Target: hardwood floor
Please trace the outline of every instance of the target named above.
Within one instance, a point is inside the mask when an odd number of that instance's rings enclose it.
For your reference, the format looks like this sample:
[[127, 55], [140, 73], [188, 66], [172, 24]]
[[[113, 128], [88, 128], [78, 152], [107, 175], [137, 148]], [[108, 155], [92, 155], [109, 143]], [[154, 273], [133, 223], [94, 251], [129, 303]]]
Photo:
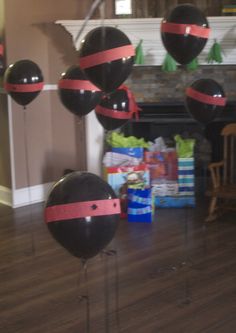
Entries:
[[229, 215], [220, 221], [207, 224], [203, 222], [207, 212], [203, 204], [194, 209], [163, 209], [157, 211], [155, 221], [151, 224], [128, 223], [121, 220], [116, 236], [108, 248], [117, 250], [117, 256], [111, 255], [96, 256], [88, 262], [88, 283], [86, 284], [80, 261], [73, 257], [52, 238], [43, 222], [43, 205], [40, 204], [14, 210], [4, 206], [0, 206], [0, 333], [88, 333], [86, 315], [86, 299], [82, 300], [78, 297], [85, 294], [87, 287], [89, 294], [90, 326], [89, 333], [114, 333], [118, 332], [131, 333], [194, 333], [199, 332], [236, 333], [236, 222], [235, 215]]

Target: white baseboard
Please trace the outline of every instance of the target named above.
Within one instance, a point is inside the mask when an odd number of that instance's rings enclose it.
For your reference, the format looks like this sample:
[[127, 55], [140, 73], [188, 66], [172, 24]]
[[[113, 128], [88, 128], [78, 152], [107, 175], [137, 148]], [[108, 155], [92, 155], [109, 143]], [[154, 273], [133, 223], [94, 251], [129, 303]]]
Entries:
[[12, 206], [12, 193], [11, 189], [8, 188], [0, 185], [0, 203], [8, 206]]
[[54, 182], [49, 182], [51, 183], [47, 183], [33, 186], [24, 188], [17, 189], [12, 192], [12, 207], [15, 208], [37, 203], [45, 201], [47, 198], [48, 193], [51, 187], [53, 186]]

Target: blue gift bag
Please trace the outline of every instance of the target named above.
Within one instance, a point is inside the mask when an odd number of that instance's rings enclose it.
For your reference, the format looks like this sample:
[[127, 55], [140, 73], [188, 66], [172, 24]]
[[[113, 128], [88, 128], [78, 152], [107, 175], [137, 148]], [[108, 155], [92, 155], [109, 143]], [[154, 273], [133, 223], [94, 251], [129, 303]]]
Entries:
[[128, 222], [139, 222], [150, 223], [152, 222], [153, 210], [153, 206], [152, 193], [151, 188], [144, 189], [140, 189], [128, 188]]

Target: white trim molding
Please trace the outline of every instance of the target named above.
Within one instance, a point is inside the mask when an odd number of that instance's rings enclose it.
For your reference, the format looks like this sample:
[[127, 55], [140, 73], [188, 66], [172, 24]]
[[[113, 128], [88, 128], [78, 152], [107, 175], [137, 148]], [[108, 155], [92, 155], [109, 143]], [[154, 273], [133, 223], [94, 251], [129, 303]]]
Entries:
[[15, 208], [46, 201], [48, 194], [50, 190], [54, 184], [54, 182], [50, 182], [50, 183], [41, 184], [33, 186], [17, 189], [12, 191], [12, 207]]
[[[83, 20], [62, 20], [54, 22], [63, 26], [72, 36], [76, 48], [79, 49], [81, 41], [89, 31], [96, 27], [103, 25], [116, 27], [124, 32], [129, 38], [135, 47], [142, 38], [143, 42], [143, 49], [145, 61], [145, 65], [162, 65], [166, 52], [166, 51], [162, 43], [160, 32], [160, 26], [162, 18], [132, 18], [130, 19], [107, 19], [103, 21], [99, 20], [90, 20], [82, 33], [79, 41], [75, 43], [76, 38], [84, 22]], [[214, 42], [215, 38], [221, 44], [223, 55], [223, 61], [222, 65], [236, 64], [236, 19], [232, 16], [223, 16], [219, 17], [207, 17], [211, 31], [210, 37], [205, 47], [198, 58], [199, 64], [206, 64], [206, 58], [209, 51]]]
[[12, 193], [11, 189], [8, 188], [1, 185], [0, 186], [0, 203], [8, 206], [12, 207]]
[[86, 139], [86, 153], [87, 167], [87, 171], [95, 174], [101, 177], [102, 176], [102, 172], [101, 168], [102, 164], [102, 159], [104, 151], [103, 143], [105, 138], [104, 137], [104, 130], [100, 123], [99, 123], [97, 119], [94, 111], [92, 111], [85, 117]]
[[[28, 187], [17, 189], [16, 190], [15, 169], [14, 146], [13, 133], [12, 106], [12, 99], [8, 94], [7, 98], [8, 102], [8, 108], [9, 130], [10, 155], [11, 180], [12, 188], [11, 190], [0, 185], [0, 203], [10, 206], [13, 208], [21, 207], [27, 205], [42, 202], [46, 200], [48, 192], [53, 183], [40, 184], [35, 186]], [[57, 84], [48, 84], [44, 86], [44, 91], [52, 91], [57, 90]], [[6, 93], [3, 88], [0, 92], [4, 94]]]

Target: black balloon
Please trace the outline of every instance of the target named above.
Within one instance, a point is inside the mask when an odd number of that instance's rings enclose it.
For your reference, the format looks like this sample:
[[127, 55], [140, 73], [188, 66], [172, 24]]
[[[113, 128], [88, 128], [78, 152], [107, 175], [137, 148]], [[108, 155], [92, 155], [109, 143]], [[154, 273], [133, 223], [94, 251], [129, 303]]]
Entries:
[[[179, 63], [185, 65], [189, 63], [198, 56], [203, 49], [208, 39], [187, 33], [173, 33], [161, 31], [161, 35], [163, 44], [166, 49], [171, 56]], [[168, 23], [194, 25], [204, 28], [209, 28], [208, 22], [204, 14], [196, 7], [190, 4], [183, 4], [175, 7], [170, 13], [162, 22], [162, 24]], [[163, 29], [163, 27], [160, 28]]]
[[[127, 90], [119, 89], [106, 96], [102, 99], [100, 103], [95, 109], [96, 116], [98, 120], [104, 128], [104, 129], [109, 130], [113, 130], [118, 128], [125, 124], [125, 123], [129, 121], [130, 115], [130, 103], [129, 98], [127, 94]], [[128, 117], [125, 119], [121, 119], [113, 117], [116, 115], [116, 111], [118, 111], [118, 113], [123, 112], [125, 117], [126, 116]], [[107, 112], [106, 115], [101, 113], [104, 108]], [[110, 111], [110, 115], [109, 116], [108, 111]]]
[[[52, 208], [53, 209], [63, 211], [60, 207], [60, 205], [65, 205], [67, 207], [74, 203], [81, 203], [90, 202], [98, 200], [105, 200], [110, 202], [115, 206], [114, 200], [118, 200], [110, 185], [99, 177], [89, 172], [73, 172], [68, 174], [55, 184], [50, 193], [46, 202], [45, 213], [45, 220], [47, 223], [48, 228], [55, 240], [59, 243], [73, 255], [85, 260], [94, 256], [100, 252], [113, 238], [119, 222], [119, 213], [109, 215], [93, 216], [80, 217], [74, 218], [68, 217], [61, 220], [55, 220], [52, 222], [48, 222], [47, 214], [47, 210]], [[91, 203], [91, 209], [96, 210], [97, 206]]]
[[[82, 116], [87, 114], [94, 109], [96, 105], [100, 102], [102, 96], [102, 92], [96, 87], [91, 83], [90, 83], [85, 75], [82, 71], [79, 66], [75, 65], [69, 68], [62, 76], [59, 82], [58, 87], [59, 96], [61, 101], [65, 107], [75, 115]], [[86, 89], [83, 89], [85, 85]]]
[[[126, 80], [130, 73], [131, 73], [134, 61], [134, 50], [128, 37], [123, 32], [116, 28], [103, 26], [94, 29], [89, 32], [81, 44], [80, 53], [80, 65], [83, 70], [90, 81], [106, 93], [110, 93], [116, 89]], [[133, 55], [127, 56], [124, 52], [124, 55], [120, 55], [119, 59], [110, 61], [104, 58], [103, 62], [97, 65], [90, 65], [86, 69], [82, 63], [82, 59], [88, 56], [94, 55], [96, 59], [99, 52], [113, 52], [116, 48], [120, 48], [122, 47], [128, 47], [133, 50]]]
[[[186, 91], [186, 107], [189, 112], [194, 119], [203, 124], [206, 124], [212, 121], [217, 117], [218, 117], [224, 108], [226, 101], [225, 94], [223, 89], [215, 80], [211, 79], [199, 79], [192, 84]], [[207, 102], [204, 97], [205, 95], [206, 99], [213, 97], [217, 97], [221, 102], [220, 104], [214, 103], [214, 100]], [[198, 93], [203, 94], [203, 95], [200, 95], [200, 99], [198, 97]], [[203, 96], [203, 100], [201, 101], [201, 96]], [[197, 94], [195, 99], [194, 95]], [[193, 94], [190, 92], [193, 91]]]
[[17, 103], [24, 106], [28, 104], [35, 99], [43, 88], [43, 76], [41, 71], [37, 64], [30, 60], [21, 60], [9, 66], [5, 72], [4, 77], [4, 88]]

